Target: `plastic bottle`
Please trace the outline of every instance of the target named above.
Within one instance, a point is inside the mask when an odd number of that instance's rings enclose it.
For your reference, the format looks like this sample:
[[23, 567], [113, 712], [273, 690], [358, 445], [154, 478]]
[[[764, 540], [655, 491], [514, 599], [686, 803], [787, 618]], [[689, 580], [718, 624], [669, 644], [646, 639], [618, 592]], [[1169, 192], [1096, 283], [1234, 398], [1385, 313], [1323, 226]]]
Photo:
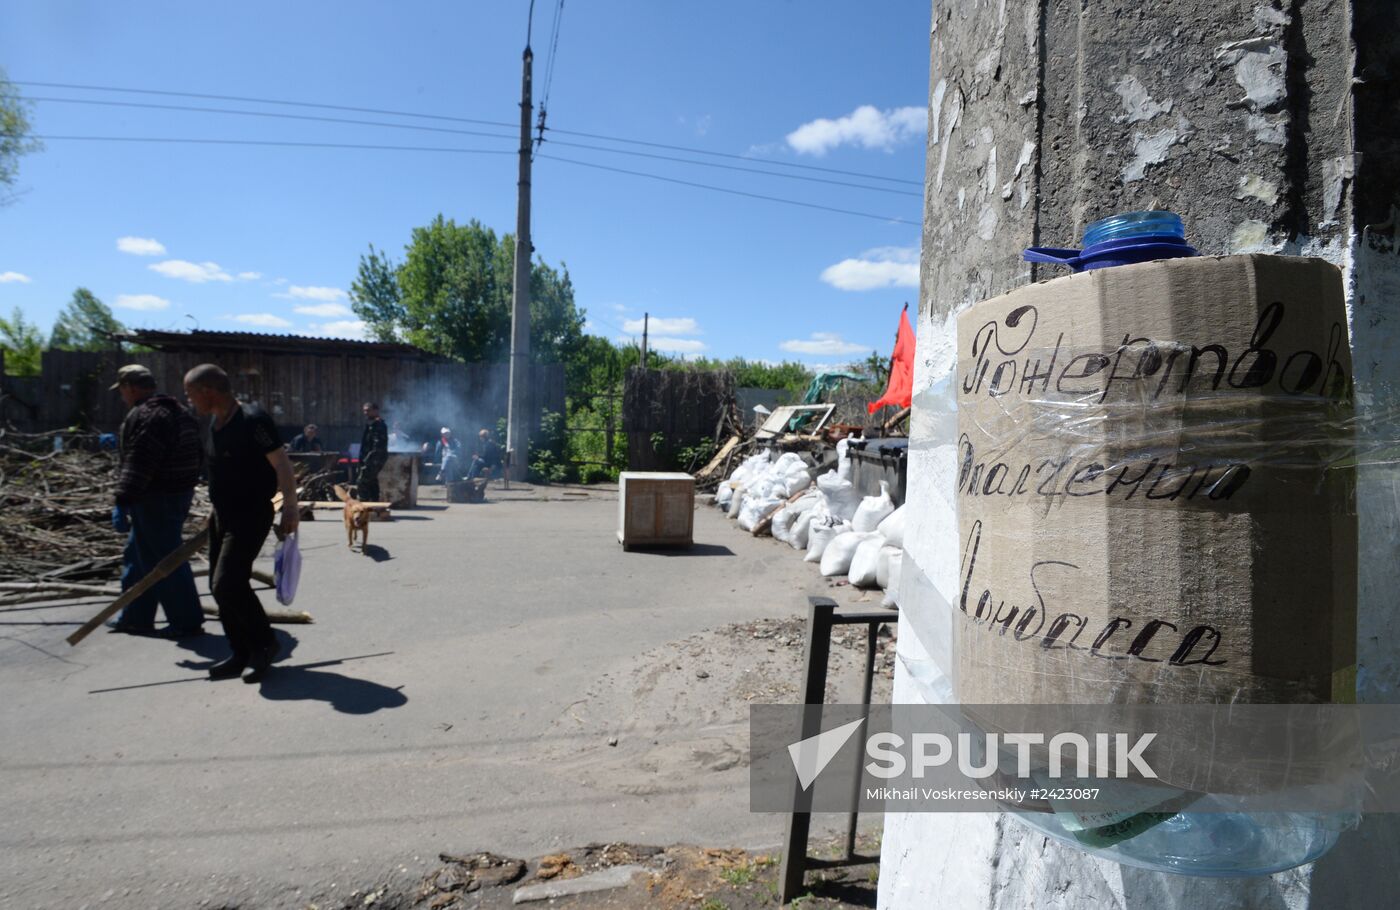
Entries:
[[1023, 252], [1023, 259], [1029, 262], [1064, 265], [1076, 272], [1170, 258], [1192, 257], [1199, 255], [1198, 251], [1186, 242], [1182, 219], [1173, 212], [1162, 210], [1149, 210], [1114, 215], [1092, 223], [1083, 232], [1083, 250], [1032, 246]]
[[[1070, 812], [1013, 812], [1015, 816], [1040, 832], [1092, 854], [1127, 865], [1158, 871], [1210, 877], [1229, 877], [1271, 874], [1317, 860], [1334, 846], [1341, 833], [1359, 823], [1359, 815], [1352, 813], [1253, 813], [1207, 811], [1216, 800], [1207, 793], [1192, 803], [1196, 811], [1154, 812], [1149, 799], [1141, 812], [1119, 816], [1109, 824], [1088, 821]], [[1151, 210], [1118, 214], [1090, 223], [1083, 232], [1083, 250], [1041, 247], [1027, 248], [1022, 257], [1029, 262], [1063, 265], [1077, 272], [1165, 259], [1198, 256], [1199, 252], [1186, 241], [1182, 218], [1168, 210]]]

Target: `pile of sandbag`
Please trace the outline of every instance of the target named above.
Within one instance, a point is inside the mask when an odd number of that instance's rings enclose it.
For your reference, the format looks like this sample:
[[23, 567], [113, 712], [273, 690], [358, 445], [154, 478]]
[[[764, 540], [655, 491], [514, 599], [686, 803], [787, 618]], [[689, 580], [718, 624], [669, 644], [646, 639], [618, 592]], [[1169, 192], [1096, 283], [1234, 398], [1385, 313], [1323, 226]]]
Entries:
[[797, 453], [785, 453], [771, 463], [765, 453], [748, 458], [729, 478], [721, 484], [716, 496], [716, 505], [727, 509], [729, 517], [735, 518], [744, 530], [753, 532], [765, 518], [787, 504], [790, 499], [809, 487], [812, 481], [807, 462]]
[[878, 496], [861, 497], [852, 484], [848, 439], [842, 439], [837, 445], [837, 468], [817, 477], [814, 485], [805, 459], [794, 453], [786, 453], [771, 462], [764, 452], [747, 458], [719, 488], [714, 502], [750, 533], [771, 515], [771, 535], [806, 554], [805, 561], [819, 564], [823, 576], [847, 576], [853, 586], [885, 589], [884, 605], [895, 606], [902, 565], [904, 528], [904, 508], [895, 508], [885, 481]]

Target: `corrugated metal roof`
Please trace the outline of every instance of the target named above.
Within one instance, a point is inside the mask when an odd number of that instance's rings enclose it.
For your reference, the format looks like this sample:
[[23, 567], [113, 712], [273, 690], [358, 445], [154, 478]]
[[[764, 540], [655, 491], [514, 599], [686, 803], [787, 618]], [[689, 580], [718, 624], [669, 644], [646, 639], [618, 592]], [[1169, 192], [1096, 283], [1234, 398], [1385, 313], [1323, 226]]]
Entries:
[[184, 332], [149, 330], [133, 330], [118, 336], [124, 341], [164, 351], [179, 352], [220, 351], [255, 349], [262, 351], [279, 351], [306, 354], [364, 356], [384, 356], [406, 359], [441, 361], [448, 359], [405, 343], [368, 341], [287, 334], [205, 330]]

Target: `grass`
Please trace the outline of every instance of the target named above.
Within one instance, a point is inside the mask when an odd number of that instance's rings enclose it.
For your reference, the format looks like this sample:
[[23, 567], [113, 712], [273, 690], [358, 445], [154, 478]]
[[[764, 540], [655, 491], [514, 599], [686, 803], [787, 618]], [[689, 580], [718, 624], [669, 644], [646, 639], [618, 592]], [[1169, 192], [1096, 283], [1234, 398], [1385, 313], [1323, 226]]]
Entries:
[[727, 905], [716, 899], [711, 898], [707, 900], [700, 906], [700, 910], [728, 910]]
[[755, 867], [745, 862], [744, 864], [721, 870], [719, 874], [722, 879], [731, 885], [738, 886], [749, 884], [755, 879]]

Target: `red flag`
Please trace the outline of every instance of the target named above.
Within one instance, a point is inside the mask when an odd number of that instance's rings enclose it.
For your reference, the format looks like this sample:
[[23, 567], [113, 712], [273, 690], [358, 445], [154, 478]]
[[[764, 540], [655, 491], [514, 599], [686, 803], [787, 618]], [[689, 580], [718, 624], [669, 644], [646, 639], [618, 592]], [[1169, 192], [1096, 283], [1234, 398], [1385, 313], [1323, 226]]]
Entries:
[[892, 359], [888, 385], [882, 397], [878, 400], [868, 405], [868, 412], [872, 414], [884, 406], [891, 405], [902, 408], [910, 406], [912, 400], [913, 372], [915, 352], [915, 335], [907, 316], [907, 304], [902, 312]]

